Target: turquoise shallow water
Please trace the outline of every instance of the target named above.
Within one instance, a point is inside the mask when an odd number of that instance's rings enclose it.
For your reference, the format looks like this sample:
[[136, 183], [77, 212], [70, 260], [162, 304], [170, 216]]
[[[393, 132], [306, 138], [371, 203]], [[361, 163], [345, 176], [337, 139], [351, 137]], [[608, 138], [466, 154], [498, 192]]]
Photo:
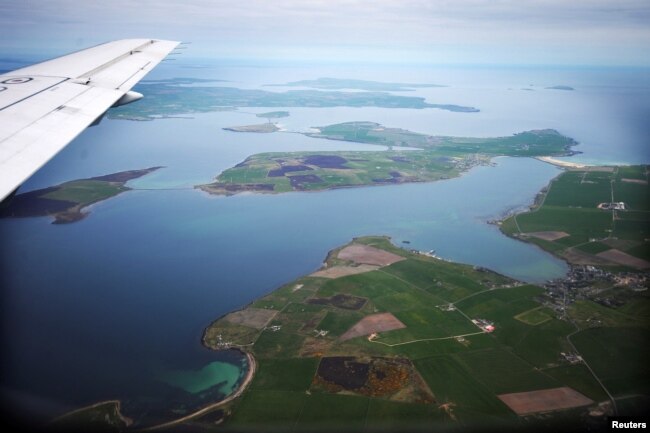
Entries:
[[[241, 354], [208, 352], [200, 343], [202, 331], [210, 322], [293, 279], [318, 269], [328, 251], [357, 236], [387, 234], [398, 244], [407, 239], [409, 248], [432, 250], [447, 259], [484, 266], [533, 283], [563, 275], [567, 265], [535, 247], [507, 238], [486, 221], [531, 203], [536, 193], [560, 172], [555, 167], [530, 159], [498, 158], [496, 167], [477, 167], [459, 178], [435, 183], [362, 188], [309, 193], [215, 197], [190, 188], [256, 152], [319, 149], [369, 149], [369, 146], [312, 139], [296, 134], [257, 135], [229, 133], [221, 127], [255, 122], [254, 116], [238, 113], [213, 113], [182, 119], [147, 122], [106, 121], [83, 134], [25, 185], [24, 190], [52, 185], [66, 180], [158, 165], [168, 167], [133, 184], [137, 189], [92, 207], [90, 217], [71, 225], [52, 226], [47, 218], [0, 220], [0, 242], [3, 332], [2, 391], [11, 404], [35, 417], [47, 417], [100, 400], [121, 398], [127, 416], [146, 412], [161, 419], [226, 395], [236, 374], [245, 370]], [[508, 94], [508, 104], [499, 105], [494, 96], [508, 90], [503, 81], [487, 90], [469, 88], [428, 95], [432, 102], [449, 102], [479, 106], [483, 111], [476, 116], [438, 111], [358, 109], [286, 109], [294, 114], [282, 122], [296, 129], [346, 120], [369, 120], [423, 132], [486, 135], [515, 132], [530, 127], [555, 127], [591, 98], [572, 101], [568, 94], [541, 93], [519, 97]], [[627, 136], [623, 144], [598, 142], [583, 144], [592, 151], [589, 157], [605, 161], [613, 155], [632, 158], [634, 149], [648, 144]], [[281, 82], [315, 76], [277, 78], [286, 72], [275, 70], [258, 82]], [[446, 82], [436, 77], [424, 80], [419, 71], [399, 81]], [[579, 135], [587, 131], [588, 114], [572, 126]], [[593, 122], [589, 134], [610, 130], [605, 122]]]
[[233, 393], [236, 389], [241, 375], [241, 367], [226, 362], [214, 361], [204, 366], [198, 370], [172, 370], [161, 373], [160, 380], [172, 386], [180, 388], [192, 394], [195, 394], [213, 387], [218, 386], [220, 392], [226, 395]]

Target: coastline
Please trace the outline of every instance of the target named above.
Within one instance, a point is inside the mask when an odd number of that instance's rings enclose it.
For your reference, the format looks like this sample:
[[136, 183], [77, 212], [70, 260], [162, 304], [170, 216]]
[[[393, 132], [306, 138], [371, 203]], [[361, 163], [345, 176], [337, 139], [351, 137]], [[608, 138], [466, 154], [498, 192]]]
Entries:
[[[107, 405], [113, 405], [115, 408], [115, 415], [123, 424], [120, 430], [139, 432], [154, 431], [175, 426], [202, 416], [230, 403], [240, 397], [247, 389], [251, 383], [255, 375], [257, 368], [257, 362], [251, 353], [239, 348], [230, 348], [239, 351], [246, 356], [248, 364], [248, 369], [244, 378], [237, 390], [219, 401], [207, 405], [189, 414], [185, 415], [180, 418], [146, 427], [140, 427], [130, 428], [134, 425], [134, 420], [122, 414], [120, 400], [111, 400], [101, 401], [88, 406], [81, 407], [61, 415], [49, 421], [48, 425], [55, 425], [61, 423], [65, 423], [67, 419], [74, 419], [78, 415], [82, 415], [86, 412]], [[206, 345], [202, 339], [203, 346], [209, 350], [216, 350]]]
[[101, 401], [88, 406], [85, 406], [66, 413], [57, 417], [53, 419], [48, 423], [51, 425], [56, 423], [63, 422], [67, 417], [72, 417], [80, 413], [90, 410], [98, 408], [105, 405], [114, 405], [116, 410], [116, 414], [119, 419], [124, 423], [127, 428], [133, 424], [133, 420], [131, 418], [124, 416], [121, 412], [121, 400], [104, 400], [106, 401]]
[[210, 404], [196, 411], [181, 418], [164, 423], [135, 430], [136, 431], [153, 431], [171, 427], [202, 416], [218, 408], [227, 404], [241, 396], [248, 387], [254, 378], [257, 366], [256, 361], [252, 354], [242, 349], [237, 349], [246, 355], [249, 367], [246, 375], [242, 383], [236, 391], [224, 399], [218, 402]]
[[[635, 166], [620, 166], [616, 165], [600, 166], [566, 163], [572, 166], [561, 166], [562, 170], [543, 188], [539, 191], [534, 200], [527, 208], [515, 209], [492, 222], [498, 226], [501, 233], [506, 236], [537, 247], [563, 261], [572, 269], [581, 266], [608, 267], [621, 267], [643, 272], [650, 268], [650, 262], [636, 254], [629, 255], [625, 246], [621, 247], [617, 235], [614, 231], [614, 223], [617, 219], [616, 210], [612, 211], [611, 226], [604, 225], [599, 229], [607, 233], [592, 235], [576, 243], [563, 244], [554, 242], [558, 239], [572, 236], [574, 232], [559, 223], [534, 230], [529, 227], [523, 231], [517, 217], [534, 214], [544, 208], [547, 198], [556, 182], [564, 176], [583, 173], [583, 177], [589, 173], [615, 173], [622, 167], [630, 168]], [[617, 179], [613, 178], [607, 185], [607, 193], [614, 201], [614, 184]], [[583, 206], [573, 206], [569, 204], [563, 204], [560, 209], [583, 209]], [[592, 245], [600, 246], [601, 250], [592, 251], [579, 248]], [[623, 238], [628, 242], [643, 242], [642, 238], [638, 239]], [[579, 190], [575, 189], [568, 190], [574, 194]], [[617, 182], [629, 181], [624, 178]], [[555, 165], [552, 161], [542, 161]], [[592, 180], [585, 183], [594, 183]], [[571, 226], [575, 231], [575, 226]]]
[[538, 160], [558, 167], [565, 168], [584, 168], [588, 167], [587, 165], [578, 163], [571, 162], [560, 160], [550, 156], [539, 156], [534, 158]]
[[[11, 205], [4, 208], [0, 214], [0, 218], [13, 218], [46, 217], [53, 218], [51, 224], [68, 224], [82, 220], [90, 214], [90, 210], [93, 206], [118, 196], [125, 192], [135, 190], [127, 185], [129, 181], [140, 178], [164, 167], [160, 165], [148, 168], [135, 170], [130, 170], [86, 178], [70, 180], [54, 186], [39, 189], [16, 195], [11, 201]], [[52, 194], [63, 194], [63, 197], [47, 197]]]

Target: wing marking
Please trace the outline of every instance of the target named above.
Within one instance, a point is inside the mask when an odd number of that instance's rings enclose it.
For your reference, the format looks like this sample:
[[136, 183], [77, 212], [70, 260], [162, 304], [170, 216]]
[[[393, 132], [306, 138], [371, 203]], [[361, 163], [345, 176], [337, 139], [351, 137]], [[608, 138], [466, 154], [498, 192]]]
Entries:
[[14, 71], [0, 76], [0, 201], [7, 196], [86, 128], [117, 102], [123, 103], [138, 99], [139, 94], [129, 90], [172, 51], [179, 43], [171, 41], [139, 39], [130, 39], [111, 42]]

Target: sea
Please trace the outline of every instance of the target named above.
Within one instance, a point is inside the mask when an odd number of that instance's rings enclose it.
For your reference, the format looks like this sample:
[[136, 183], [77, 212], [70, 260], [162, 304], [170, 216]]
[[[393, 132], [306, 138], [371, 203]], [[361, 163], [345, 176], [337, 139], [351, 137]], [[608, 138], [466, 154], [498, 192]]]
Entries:
[[[376, 146], [310, 138], [294, 132], [339, 122], [363, 120], [434, 135], [485, 137], [508, 135], [526, 130], [552, 128], [576, 140], [578, 154], [564, 159], [587, 164], [630, 164], [650, 162], [650, 70], [633, 68], [376, 65], [271, 64], [186, 58], [161, 64], [147, 79], [184, 77], [226, 80], [210, 84], [281, 92], [293, 88], [264, 86], [322, 77], [446, 85], [394, 93], [427, 98], [427, 102], [478, 107], [479, 113], [460, 113], [431, 109], [254, 107], [149, 121], [105, 120], [88, 129], [23, 185], [20, 193], [71, 180], [154, 166], [166, 167], [130, 183], [131, 191], [89, 207], [90, 216], [73, 224], [53, 225], [48, 217], [0, 220], [0, 275], [2, 320], [1, 387], [4, 408], [44, 421], [74, 409], [105, 400], [121, 400], [123, 413], [143, 425], [170, 420], [235, 391], [248, 366], [241, 352], [211, 352], [201, 344], [202, 332], [212, 321], [321, 266], [328, 251], [361, 235], [388, 235], [396, 245], [435, 253], [445, 259], [481, 266], [532, 284], [564, 276], [567, 264], [534, 246], [505, 237], [491, 221], [531, 205], [537, 193], [562, 171], [556, 167], [530, 158], [494, 158], [494, 166], [478, 166], [457, 178], [437, 182], [270, 195], [244, 194], [228, 197], [211, 196], [194, 188], [255, 153], [280, 151], [377, 150]], [[288, 110], [291, 116], [277, 120], [285, 132], [269, 134], [235, 133], [221, 128], [262, 122], [255, 113]], [[559, 85], [574, 87], [572, 91], [547, 88]]]

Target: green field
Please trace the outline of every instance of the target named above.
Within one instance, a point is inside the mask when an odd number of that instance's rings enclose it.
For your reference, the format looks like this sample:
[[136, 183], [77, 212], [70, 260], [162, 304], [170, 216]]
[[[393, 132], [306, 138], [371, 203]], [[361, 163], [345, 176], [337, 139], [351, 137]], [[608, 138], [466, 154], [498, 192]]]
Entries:
[[[254, 302], [251, 307], [278, 311], [269, 325], [280, 329], [260, 329], [253, 345], [244, 347], [258, 360], [258, 370], [253, 382], [242, 398], [233, 404], [225, 425], [235, 428], [276, 427], [296, 431], [318, 427], [359, 429], [373, 425], [416, 426], [426, 422], [452, 426], [480, 423], [515, 426], [524, 422], [496, 397], [500, 394], [570, 386], [597, 401], [606, 399], [605, 392], [582, 364], [569, 364], [559, 353], [571, 351], [567, 336], [576, 331], [574, 326], [557, 318], [552, 310], [541, 306], [534, 299], [545, 293], [541, 287], [521, 284], [489, 271], [443, 261], [400, 249], [381, 237], [356, 238], [351, 245], [367, 245], [405, 259], [369, 272], [335, 278], [303, 277]], [[352, 359], [411, 359], [415, 371], [434, 395], [435, 403], [423, 403], [404, 390], [381, 397], [370, 397], [350, 391], [334, 392], [315, 384], [320, 364], [324, 358], [346, 356]], [[339, 338], [361, 319], [379, 313], [390, 313], [407, 327], [382, 332], [372, 341], [364, 334], [344, 341]], [[625, 390], [632, 378], [643, 378], [645, 368], [640, 361], [620, 361], [627, 368], [624, 374], [606, 376], [607, 383]], [[311, 298], [329, 298], [343, 294], [368, 300], [357, 310], [344, 309], [331, 304], [309, 304]], [[602, 347], [593, 342], [588, 330], [574, 336], [573, 340], [589, 361], [602, 355]], [[327, 257], [328, 268], [354, 265], [354, 260], [338, 257], [345, 246], [331, 252]], [[220, 318], [205, 333], [221, 333], [226, 340], [232, 326]], [[469, 319], [491, 320], [496, 329], [491, 333], [485, 333]], [[558, 414], [545, 419], [575, 418], [580, 410]], [[624, 357], [641, 336], [639, 332], [633, 342], [623, 347]], [[642, 316], [647, 309], [641, 304], [630, 308]], [[608, 344], [617, 347], [613, 337], [607, 333]], [[324, 335], [317, 335], [316, 331], [329, 331]]]
[[[532, 242], [572, 263], [597, 265], [638, 271], [650, 268], [650, 206], [648, 182], [648, 166], [628, 166], [624, 167], [591, 167], [566, 171], [551, 182], [542, 204], [530, 212], [514, 215], [502, 222], [501, 228], [504, 233]], [[616, 210], [599, 209], [598, 204], [623, 201], [626, 209]], [[556, 239], [544, 239], [539, 237], [538, 232], [559, 232], [563, 235]]]
[[591, 367], [601, 379], [605, 385], [614, 396], [637, 395], [650, 395], [650, 353], [647, 347], [648, 327], [618, 327], [616, 328], [595, 328], [583, 330], [571, 338], [576, 347], [588, 361]]
[[[388, 151], [364, 151], [267, 153], [254, 155], [233, 167], [224, 171], [212, 183], [196, 187], [213, 194], [228, 195], [244, 192], [279, 193], [291, 191], [314, 191], [348, 187], [434, 181], [454, 177], [476, 165], [488, 164], [492, 157], [502, 155], [517, 156], [564, 155], [569, 153], [574, 141], [552, 130], [528, 131], [508, 137], [480, 138], [436, 137], [396, 128], [388, 128], [372, 122], [348, 122], [318, 128], [319, 132], [305, 134], [311, 137], [388, 146]], [[400, 147], [417, 148], [421, 150], [397, 151]]]
[[114, 196], [129, 189], [121, 185], [108, 182], [92, 180], [78, 180], [62, 184], [57, 190], [42, 195], [41, 197], [48, 199], [73, 202], [83, 206]]
[[452, 356], [440, 356], [422, 359], [415, 362], [417, 367], [431, 388], [439, 403], [453, 403], [457, 411], [461, 411], [461, 419], [463, 419], [462, 411], [471, 419], [478, 417], [482, 418], [499, 417], [511, 417], [511, 411], [484, 385], [480, 379], [473, 376], [462, 363]]
[[535, 308], [519, 314], [515, 316], [514, 315], [515, 319], [522, 321], [524, 323], [531, 325], [538, 325], [552, 319], [552, 317], [549, 312], [545, 311], [540, 307]]

